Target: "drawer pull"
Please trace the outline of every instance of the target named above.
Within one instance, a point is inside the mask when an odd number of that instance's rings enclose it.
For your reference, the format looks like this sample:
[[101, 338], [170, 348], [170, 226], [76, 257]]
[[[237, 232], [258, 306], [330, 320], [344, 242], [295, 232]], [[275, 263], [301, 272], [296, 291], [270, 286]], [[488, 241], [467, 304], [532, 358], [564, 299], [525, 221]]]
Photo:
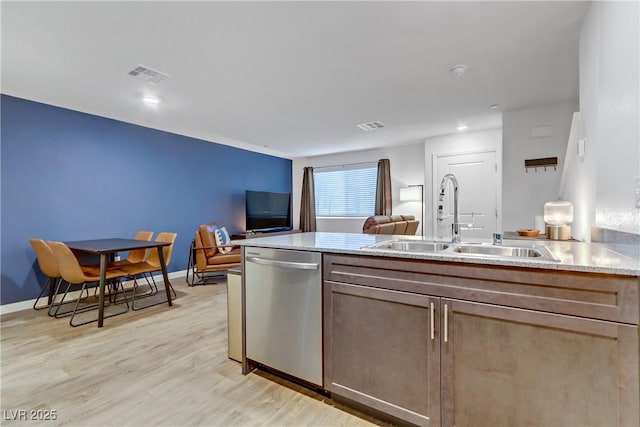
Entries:
[[448, 305], [446, 304], [444, 304], [444, 341], [445, 343], [448, 342]]
[[435, 340], [435, 321], [434, 304], [432, 301], [430, 304], [430, 336], [431, 340]]

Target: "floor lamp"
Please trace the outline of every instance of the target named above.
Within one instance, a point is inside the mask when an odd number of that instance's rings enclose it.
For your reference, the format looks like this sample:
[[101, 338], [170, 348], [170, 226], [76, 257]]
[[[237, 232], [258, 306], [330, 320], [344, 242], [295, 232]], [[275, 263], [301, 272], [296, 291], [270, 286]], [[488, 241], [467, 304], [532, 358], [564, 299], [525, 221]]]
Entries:
[[421, 234], [424, 238], [424, 213], [423, 190], [423, 185], [419, 184], [414, 185], [409, 185], [406, 187], [400, 189], [399, 197], [401, 201], [415, 201], [420, 202], [421, 206], [421, 224], [420, 222], [421, 230]]

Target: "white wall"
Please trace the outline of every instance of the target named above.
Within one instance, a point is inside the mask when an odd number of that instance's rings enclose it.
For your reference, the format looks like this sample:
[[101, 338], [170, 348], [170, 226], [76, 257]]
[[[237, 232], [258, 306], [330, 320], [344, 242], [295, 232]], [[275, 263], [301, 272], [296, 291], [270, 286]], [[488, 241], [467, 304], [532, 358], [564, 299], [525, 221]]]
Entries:
[[[306, 166], [320, 167], [365, 162], [376, 162], [380, 159], [385, 158], [390, 159], [392, 187], [392, 208], [394, 214], [414, 215], [418, 220], [422, 216], [419, 202], [399, 202], [399, 188], [414, 184], [424, 184], [424, 145], [420, 142], [408, 145], [351, 152], [294, 159], [292, 164], [293, 174], [293, 204], [294, 226], [299, 228], [299, 219], [302, 176], [302, 169]], [[346, 232], [352, 232], [361, 233], [365, 218], [317, 218], [317, 231]], [[416, 234], [421, 233], [420, 228]]]
[[[599, 17], [600, 28], [595, 30], [600, 39], [593, 47], [586, 43], [580, 46], [588, 61], [590, 55], [598, 55], [597, 69], [587, 68], [581, 71], [580, 77], [589, 78], [590, 74], [595, 72], [598, 79], [597, 91], [590, 93], [596, 97], [585, 96], [581, 101], [581, 106], [590, 107], [592, 112], [597, 105], [596, 116], [588, 116], [582, 120], [588, 123], [595, 121], [595, 126], [586, 129], [585, 136], [589, 146], [593, 144], [598, 157], [595, 222], [597, 226], [640, 234], [640, 206], [636, 206], [634, 191], [640, 176], [640, 71], [639, 67], [640, 39], [639, 20], [640, 6], [638, 2], [595, 3], [589, 13]], [[583, 28], [584, 33], [590, 32], [588, 28]]]
[[[466, 132], [427, 138], [426, 137], [424, 145], [425, 183], [425, 224], [425, 235], [430, 236], [435, 236], [432, 223], [432, 219], [435, 214], [435, 208], [433, 204], [433, 184], [432, 167], [434, 155], [466, 153], [469, 152], [476, 152], [484, 150], [495, 150], [497, 155], [498, 163], [498, 172], [499, 176], [502, 169], [501, 161], [502, 155], [502, 132], [500, 128], [471, 132]], [[498, 209], [500, 212], [501, 206], [501, 191], [498, 187]]]
[[[542, 215], [544, 206], [547, 201], [557, 200], [564, 160], [573, 114], [578, 108], [576, 101], [505, 111], [503, 115], [503, 231], [511, 231], [521, 228], [534, 228], [534, 219], [536, 215]], [[526, 159], [546, 158], [547, 157], [558, 157], [558, 164], [556, 170], [552, 168], [538, 168], [537, 172], [533, 169], [525, 170], [524, 163]], [[532, 130], [541, 127], [551, 127], [551, 135], [543, 137], [532, 137]]]
[[581, 28], [580, 43], [580, 105], [582, 134], [585, 139], [585, 158], [574, 158], [566, 177], [567, 187], [563, 196], [574, 204], [575, 220], [573, 227], [574, 235], [580, 235], [589, 240], [591, 227], [595, 226], [640, 234], [640, 210], [636, 205], [634, 191], [640, 172], [640, 74], [639, 63], [640, 43], [639, 24], [640, 6], [638, 2], [593, 2]]

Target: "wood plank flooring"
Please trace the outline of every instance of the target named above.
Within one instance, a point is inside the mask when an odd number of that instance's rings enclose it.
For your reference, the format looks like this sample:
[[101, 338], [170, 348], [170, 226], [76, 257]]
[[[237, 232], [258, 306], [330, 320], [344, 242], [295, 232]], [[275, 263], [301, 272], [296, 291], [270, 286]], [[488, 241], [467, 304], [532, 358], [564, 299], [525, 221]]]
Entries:
[[[242, 376], [240, 364], [227, 358], [226, 284], [222, 282], [205, 286], [188, 287], [183, 279], [177, 278], [171, 281], [179, 296], [171, 308], [164, 304], [106, 319], [104, 328], [98, 329], [95, 322], [75, 328], [69, 327], [68, 318], [56, 319], [48, 317], [45, 311], [28, 310], [2, 315], [0, 333], [1, 359], [0, 386], [1, 400], [0, 423], [4, 426], [41, 425], [94, 426], [349, 426], [383, 425], [378, 421], [336, 404], [328, 398], [264, 372]], [[31, 416], [47, 414], [47, 410], [55, 411], [57, 419], [49, 421], [36, 420]], [[20, 410], [26, 411], [26, 421], [15, 418], [23, 418]]]

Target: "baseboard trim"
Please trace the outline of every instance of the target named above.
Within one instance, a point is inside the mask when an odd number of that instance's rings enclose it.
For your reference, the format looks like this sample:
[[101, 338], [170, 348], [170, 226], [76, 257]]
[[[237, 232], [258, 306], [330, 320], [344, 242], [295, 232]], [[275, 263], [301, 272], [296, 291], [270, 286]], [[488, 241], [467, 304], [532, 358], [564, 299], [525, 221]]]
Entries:
[[[31, 309], [36, 301], [36, 297], [34, 299], [7, 304], [0, 305], [0, 315], [11, 313], [24, 310]], [[186, 276], [187, 270], [176, 271], [168, 274], [169, 279], [180, 278]], [[123, 283], [125, 287], [129, 287], [133, 286], [133, 280], [129, 280]], [[162, 281], [162, 273], [158, 273], [153, 275], [155, 279]], [[79, 291], [69, 294], [69, 297], [74, 298], [76, 297]]]

